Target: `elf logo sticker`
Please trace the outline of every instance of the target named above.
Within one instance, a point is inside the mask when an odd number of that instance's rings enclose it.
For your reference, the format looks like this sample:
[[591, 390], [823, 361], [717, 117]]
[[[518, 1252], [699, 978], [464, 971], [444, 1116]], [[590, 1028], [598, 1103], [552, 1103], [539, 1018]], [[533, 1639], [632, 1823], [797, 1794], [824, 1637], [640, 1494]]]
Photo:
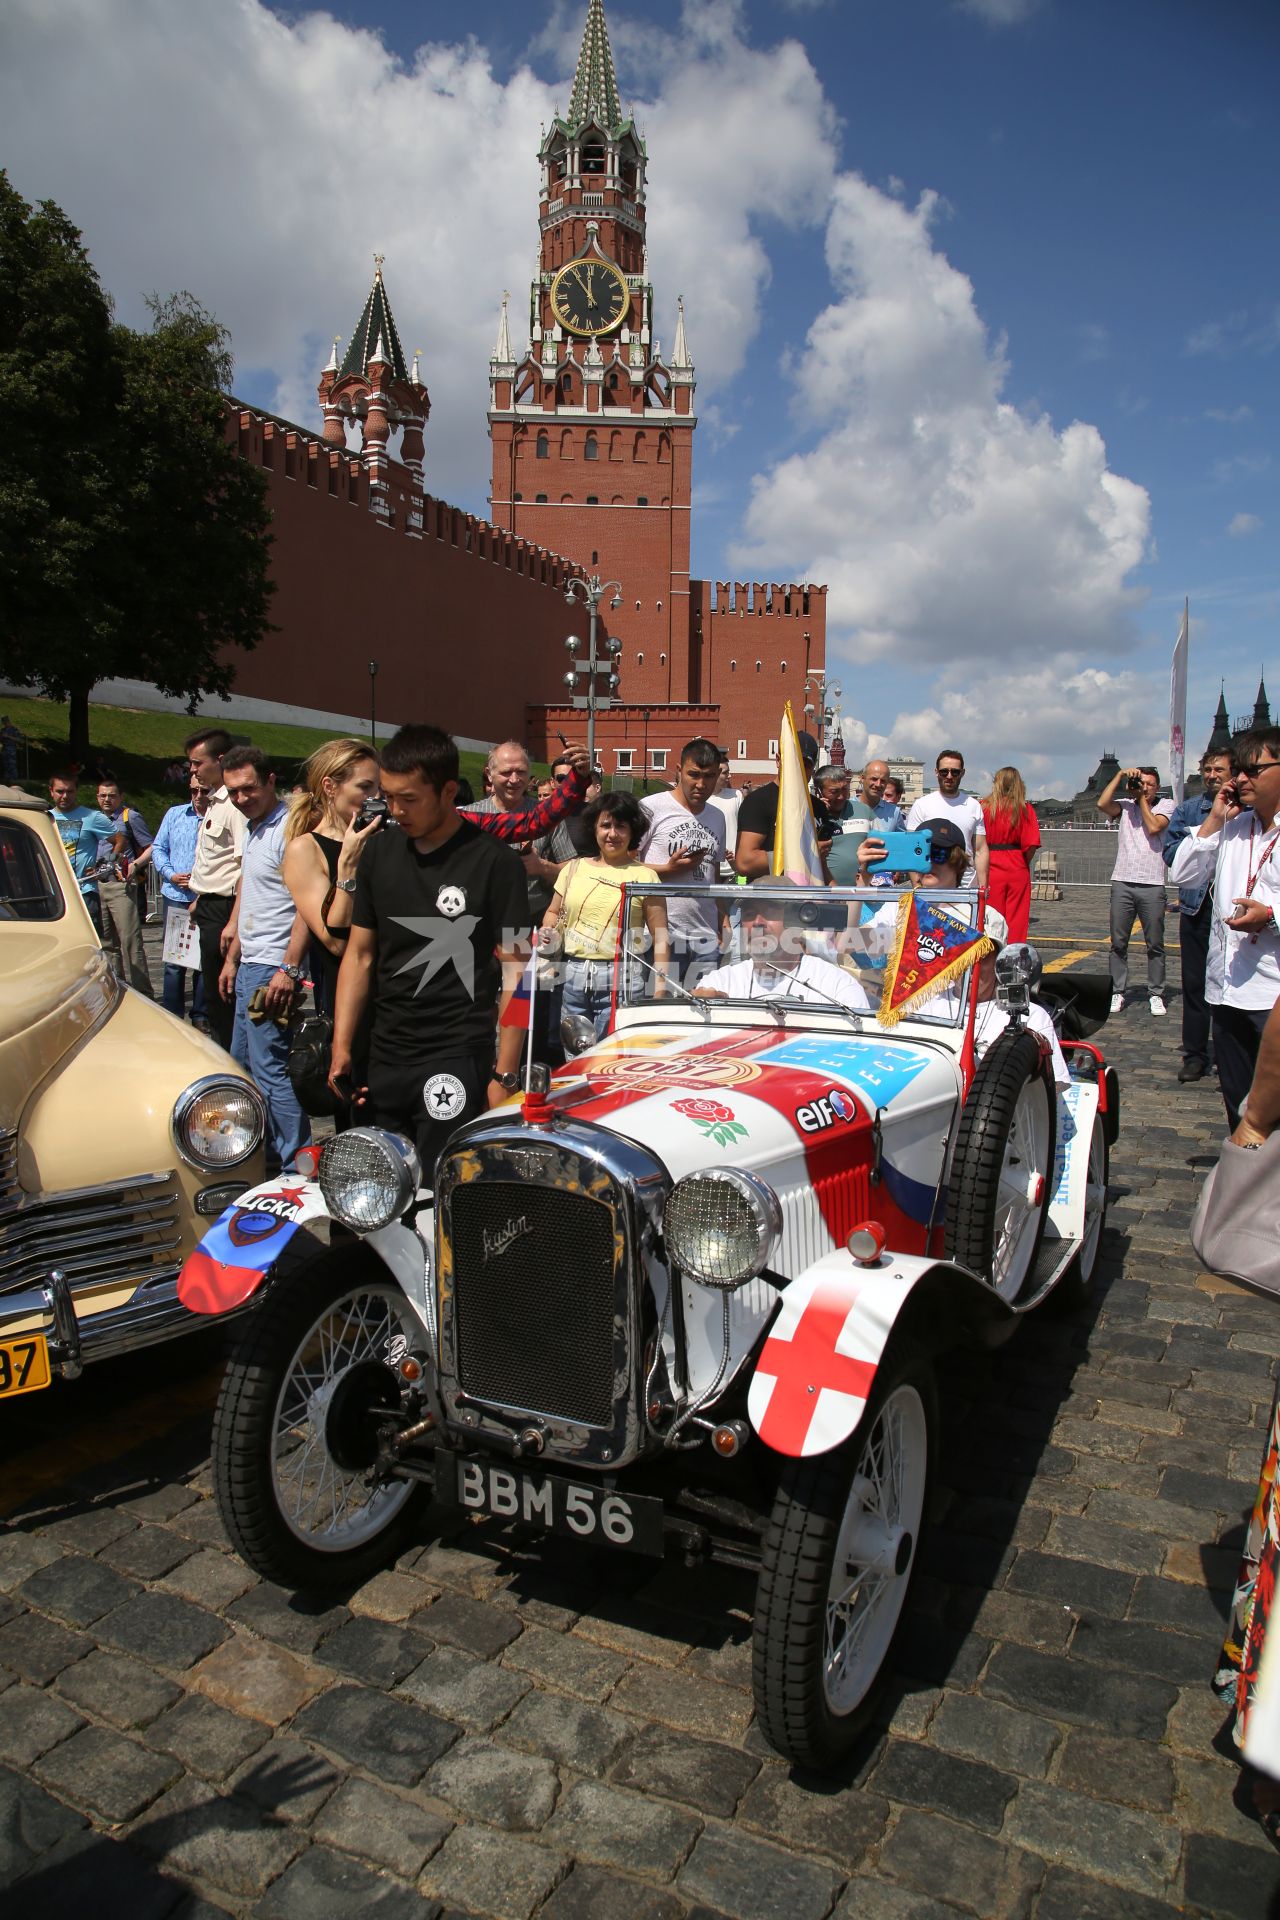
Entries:
[[833, 1088], [828, 1093], [796, 1110], [796, 1121], [802, 1133], [813, 1134], [852, 1121], [858, 1113], [857, 1104], [848, 1092]]

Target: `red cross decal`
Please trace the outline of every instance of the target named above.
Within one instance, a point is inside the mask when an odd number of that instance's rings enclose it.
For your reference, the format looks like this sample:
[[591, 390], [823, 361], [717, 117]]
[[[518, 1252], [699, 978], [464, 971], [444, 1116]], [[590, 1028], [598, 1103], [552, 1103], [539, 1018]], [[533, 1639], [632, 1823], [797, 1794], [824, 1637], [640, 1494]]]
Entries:
[[877, 1369], [872, 1362], [855, 1359], [837, 1351], [835, 1346], [855, 1301], [846, 1284], [824, 1281], [817, 1285], [788, 1341], [770, 1336], [762, 1352], [756, 1373], [774, 1376], [775, 1381], [762, 1422], [756, 1426], [761, 1438], [777, 1451], [792, 1457], [802, 1456], [824, 1387], [866, 1400]]

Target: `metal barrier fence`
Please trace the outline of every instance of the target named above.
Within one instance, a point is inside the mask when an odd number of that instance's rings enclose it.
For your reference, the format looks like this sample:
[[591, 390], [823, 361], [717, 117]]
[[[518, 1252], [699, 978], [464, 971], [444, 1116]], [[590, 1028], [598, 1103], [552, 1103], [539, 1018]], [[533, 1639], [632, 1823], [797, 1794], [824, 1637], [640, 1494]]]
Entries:
[[1062, 889], [1082, 887], [1109, 888], [1116, 855], [1117, 842], [1114, 830], [1080, 827], [1042, 831], [1042, 846], [1032, 867], [1033, 897], [1041, 899], [1060, 898]]

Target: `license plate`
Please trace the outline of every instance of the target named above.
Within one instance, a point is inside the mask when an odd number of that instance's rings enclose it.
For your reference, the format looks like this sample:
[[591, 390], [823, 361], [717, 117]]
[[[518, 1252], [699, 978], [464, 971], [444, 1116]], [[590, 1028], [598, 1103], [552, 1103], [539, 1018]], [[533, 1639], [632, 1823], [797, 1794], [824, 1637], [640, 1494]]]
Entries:
[[51, 1372], [46, 1338], [42, 1335], [35, 1334], [0, 1340], [0, 1397], [12, 1396], [49, 1387], [51, 1383]]
[[465, 1510], [567, 1536], [592, 1544], [662, 1557], [664, 1549], [662, 1500], [621, 1494], [612, 1489], [567, 1480], [557, 1475], [531, 1472], [491, 1461], [446, 1454], [439, 1449], [435, 1456], [438, 1471], [450, 1460], [454, 1469], [452, 1489], [445, 1473], [437, 1473], [437, 1497]]

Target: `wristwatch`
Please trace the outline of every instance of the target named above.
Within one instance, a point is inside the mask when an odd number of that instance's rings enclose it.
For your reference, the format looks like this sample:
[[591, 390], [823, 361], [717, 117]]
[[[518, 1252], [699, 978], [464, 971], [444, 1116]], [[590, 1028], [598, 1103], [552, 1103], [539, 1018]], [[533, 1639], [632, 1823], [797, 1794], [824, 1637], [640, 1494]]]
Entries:
[[519, 1075], [515, 1072], [503, 1072], [495, 1069], [490, 1076], [491, 1081], [495, 1081], [508, 1091], [515, 1091], [519, 1085]]
[[291, 979], [296, 984], [301, 982], [304, 976], [302, 967], [296, 964], [288, 963], [281, 963], [278, 969]]
[[335, 886], [337, 889], [347, 893], [354, 894], [356, 887], [356, 881], [354, 877], [350, 879], [335, 878]]

